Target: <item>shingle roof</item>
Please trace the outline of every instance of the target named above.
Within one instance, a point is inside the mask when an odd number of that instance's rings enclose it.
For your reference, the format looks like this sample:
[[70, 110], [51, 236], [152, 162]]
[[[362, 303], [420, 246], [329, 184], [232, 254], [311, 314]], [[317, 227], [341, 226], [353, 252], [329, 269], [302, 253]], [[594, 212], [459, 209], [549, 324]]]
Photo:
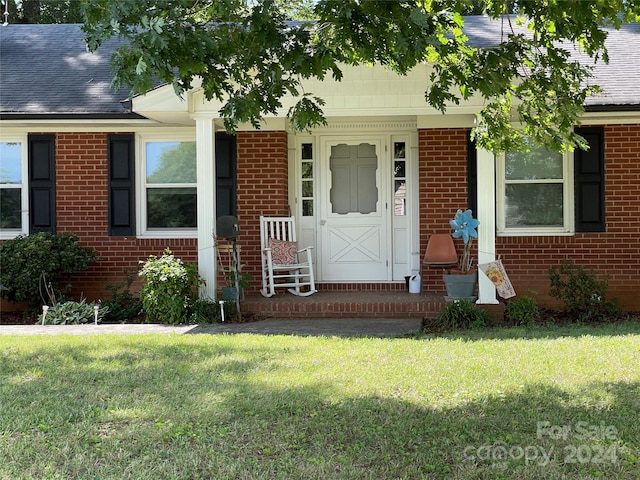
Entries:
[[80, 25], [74, 24], [56, 24], [52, 25], [10, 25], [0, 28], [0, 110], [4, 113], [48, 114], [122, 114], [128, 111], [120, 102], [128, 98], [128, 89], [113, 90], [111, 84], [110, 57], [117, 44], [115, 40], [108, 42], [95, 53], [88, 53]]
[[[609, 54], [609, 64], [605, 63], [601, 60], [595, 64], [593, 82], [603, 88], [602, 93], [588, 98], [586, 102], [586, 107], [605, 106], [640, 106], [640, 30], [640, 24], [625, 24], [619, 30], [607, 29], [608, 33], [606, 43]], [[479, 47], [488, 47], [496, 45], [503, 34], [506, 35], [510, 27], [506, 21], [496, 20], [481, 16], [466, 17], [464, 30], [469, 39], [470, 44]], [[577, 53], [574, 48], [569, 46], [569, 50], [574, 52], [575, 57], [585, 64], [594, 65], [593, 60], [584, 54]], [[514, 26], [520, 34], [525, 29]]]
[[[96, 53], [87, 53], [83, 32], [78, 24], [57, 24], [53, 25], [10, 25], [0, 28], [0, 112], [26, 114], [78, 114], [111, 115], [128, 113], [125, 102], [130, 92], [125, 88], [115, 91], [111, 87], [112, 72], [109, 65], [111, 54], [119, 43], [115, 40], [104, 43]], [[587, 99], [587, 107], [611, 107], [640, 106], [640, 90], [638, 82], [640, 78], [640, 24], [623, 25], [619, 31], [611, 30], [607, 41], [610, 57], [610, 64], [599, 62], [595, 68], [595, 82], [603, 87], [604, 93]], [[479, 46], [489, 46], [499, 41], [504, 25], [486, 17], [466, 17], [465, 30], [472, 44]]]

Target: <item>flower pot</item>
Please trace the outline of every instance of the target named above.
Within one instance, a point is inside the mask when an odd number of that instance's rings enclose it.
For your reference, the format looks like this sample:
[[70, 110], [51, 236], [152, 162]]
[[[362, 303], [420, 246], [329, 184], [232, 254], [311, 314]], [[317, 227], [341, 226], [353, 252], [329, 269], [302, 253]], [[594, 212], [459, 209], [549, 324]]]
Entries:
[[448, 298], [474, 298], [477, 281], [477, 271], [474, 272], [457, 274], [444, 274], [443, 279], [445, 283]]
[[222, 297], [224, 301], [231, 302], [236, 302], [238, 298], [239, 300], [239, 295], [241, 291], [241, 289], [237, 289], [234, 287], [223, 287], [222, 290]]

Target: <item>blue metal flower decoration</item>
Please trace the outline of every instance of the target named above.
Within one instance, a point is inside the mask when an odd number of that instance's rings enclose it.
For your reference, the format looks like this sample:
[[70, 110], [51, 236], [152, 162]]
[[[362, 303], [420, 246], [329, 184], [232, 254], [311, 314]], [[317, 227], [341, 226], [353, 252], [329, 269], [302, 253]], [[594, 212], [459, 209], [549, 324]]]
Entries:
[[467, 244], [471, 237], [478, 238], [478, 235], [476, 229], [479, 224], [478, 220], [473, 218], [472, 210], [468, 209], [465, 211], [458, 209], [455, 215], [454, 219], [450, 220], [450, 225], [453, 230], [452, 237], [457, 238], [462, 237], [465, 244]]

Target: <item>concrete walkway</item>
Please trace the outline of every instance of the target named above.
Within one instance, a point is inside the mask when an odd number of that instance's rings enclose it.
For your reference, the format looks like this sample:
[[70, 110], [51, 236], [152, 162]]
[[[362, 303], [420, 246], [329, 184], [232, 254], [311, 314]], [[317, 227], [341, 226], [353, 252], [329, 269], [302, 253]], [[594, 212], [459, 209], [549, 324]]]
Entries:
[[400, 337], [410, 335], [419, 331], [421, 326], [421, 319], [366, 319], [352, 318], [332, 319], [290, 319], [282, 320], [272, 319], [243, 323], [226, 323], [198, 326], [191, 325], [183, 326], [173, 326], [154, 324], [48, 325], [0, 325], [0, 335], [53, 335], [64, 334], [71, 335], [172, 333], [179, 334], [230, 334], [247, 333], [267, 335], [298, 335], [356, 337], [360, 336], [377, 337]]

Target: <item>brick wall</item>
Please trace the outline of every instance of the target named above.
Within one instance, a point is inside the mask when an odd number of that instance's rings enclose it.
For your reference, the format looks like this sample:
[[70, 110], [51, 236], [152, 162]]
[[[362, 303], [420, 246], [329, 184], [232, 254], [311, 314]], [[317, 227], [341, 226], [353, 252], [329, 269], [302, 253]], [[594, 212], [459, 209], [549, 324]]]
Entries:
[[[467, 208], [467, 143], [468, 129], [437, 129], [419, 130], [419, 173], [420, 191], [419, 195], [420, 215], [420, 251], [425, 252], [429, 235], [436, 233], [450, 233], [449, 221], [458, 208]], [[443, 271], [438, 268], [423, 269], [423, 292], [444, 292], [444, 286], [441, 276]], [[458, 242], [457, 248], [461, 249], [462, 242]]]
[[254, 131], [252, 132], [238, 132], [236, 141], [237, 161], [237, 210], [241, 233], [237, 243], [241, 246], [241, 262], [246, 265], [245, 271], [253, 276], [252, 287], [258, 288], [261, 280], [260, 237], [259, 215], [274, 216], [285, 216], [289, 214], [288, 203], [288, 142], [287, 133], [283, 131]]
[[[570, 236], [497, 237], [496, 251], [502, 258], [510, 278], [519, 294], [534, 293], [542, 305], [555, 306], [555, 301], [548, 296], [549, 281], [548, 270], [550, 266], [556, 266], [566, 259], [572, 259], [578, 264], [609, 277], [609, 292], [611, 297], [617, 297], [626, 309], [640, 311], [640, 297], [637, 293], [640, 282], [640, 225], [635, 219], [640, 206], [640, 129], [637, 125], [610, 125], [605, 127], [605, 165], [606, 233], [580, 233]], [[425, 251], [428, 234], [450, 232], [448, 221], [458, 207], [466, 205], [467, 186], [466, 181], [466, 130], [437, 129], [419, 131], [419, 145], [421, 252]], [[423, 283], [425, 291], [443, 291], [439, 270], [426, 270]]]
[[[635, 219], [640, 204], [640, 127], [631, 125], [611, 125], [605, 127], [606, 220], [608, 230], [603, 233], [583, 233], [572, 236], [514, 237], [498, 237], [496, 247], [519, 294], [534, 290], [541, 304], [553, 303], [548, 296], [548, 268], [567, 258], [609, 277], [610, 294], [619, 298], [626, 309], [640, 310], [640, 297], [636, 294], [640, 281], [640, 227]], [[78, 235], [82, 244], [97, 248], [101, 261], [74, 279], [76, 297], [83, 293], [89, 300], [106, 296], [103, 286], [122, 280], [126, 271], [137, 273], [140, 261], [152, 254], [160, 255], [167, 246], [186, 261], [197, 261], [197, 239], [138, 239], [134, 237], [109, 237], [107, 233], [107, 135], [103, 133], [60, 133], [56, 137], [57, 232], [72, 231]], [[240, 221], [241, 235], [238, 242], [242, 249], [242, 261], [253, 278], [252, 289], [256, 289], [260, 283], [259, 215], [288, 215], [288, 148], [286, 132], [274, 131], [238, 132], [237, 141], [237, 211]], [[465, 208], [467, 201], [467, 129], [425, 129], [419, 131], [419, 157], [421, 252], [425, 251], [429, 233], [450, 233], [448, 222], [457, 208]], [[423, 291], [438, 292], [444, 291], [439, 269], [426, 269], [423, 281]]]
[[186, 261], [197, 261], [196, 239], [139, 239], [132, 237], [108, 237], [107, 148], [107, 133], [58, 133], [56, 137], [56, 209], [58, 233], [70, 231], [78, 235], [81, 244], [97, 249], [100, 260], [87, 271], [79, 273], [74, 280], [74, 294], [77, 298], [82, 294], [90, 300], [107, 296], [104, 286], [122, 281], [126, 272], [132, 272], [136, 278], [140, 260], [144, 260], [151, 254], [160, 255], [167, 246], [172, 249], [176, 255]]

